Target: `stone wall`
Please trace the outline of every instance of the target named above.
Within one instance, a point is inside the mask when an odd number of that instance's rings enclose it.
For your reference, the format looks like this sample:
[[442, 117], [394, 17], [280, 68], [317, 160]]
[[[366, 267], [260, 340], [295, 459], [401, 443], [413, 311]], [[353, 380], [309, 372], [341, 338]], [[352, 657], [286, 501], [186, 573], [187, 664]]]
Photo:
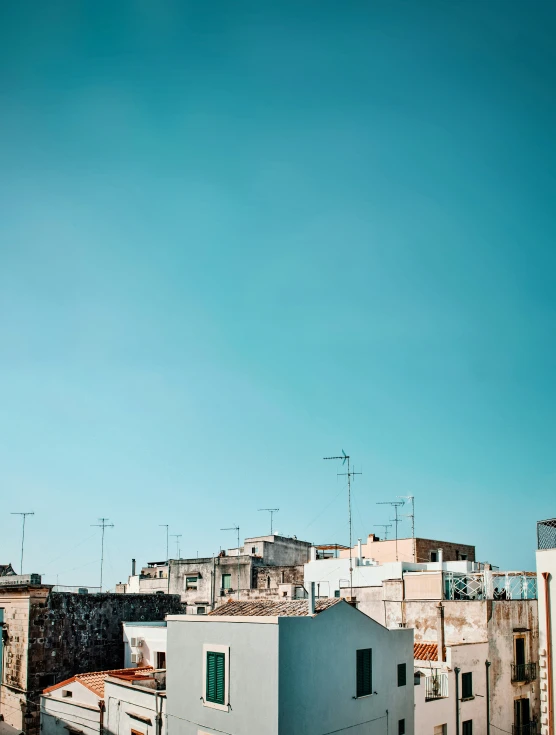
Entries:
[[253, 568], [253, 581], [252, 585], [254, 589], [262, 590], [269, 589], [277, 589], [279, 584], [303, 584], [304, 574], [304, 570], [303, 565], [291, 566], [262, 566]]
[[440, 548], [443, 552], [443, 561], [460, 561], [463, 555], [467, 555], [467, 561], [475, 561], [475, 547], [471, 545], [426, 539], [415, 538], [416, 548], [417, 562], [427, 562], [431, 561], [431, 552], [435, 552]]

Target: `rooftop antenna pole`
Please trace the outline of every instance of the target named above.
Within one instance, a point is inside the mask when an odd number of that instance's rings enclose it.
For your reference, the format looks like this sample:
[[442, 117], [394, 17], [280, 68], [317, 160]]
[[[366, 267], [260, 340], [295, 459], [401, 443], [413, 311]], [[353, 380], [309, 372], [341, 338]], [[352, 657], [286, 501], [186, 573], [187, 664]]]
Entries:
[[107, 524], [108, 518], [99, 518], [99, 524], [91, 524], [95, 527], [99, 527], [102, 529], [101, 544], [101, 556], [100, 579], [100, 592], [102, 592], [103, 582], [103, 571], [104, 549], [104, 534], [106, 528], [114, 527], [114, 524]]
[[415, 499], [414, 496], [409, 495], [407, 496], [397, 496], [401, 499], [411, 501], [411, 513], [406, 514], [404, 517], [407, 517], [411, 519], [411, 530], [413, 542], [413, 550], [414, 562], [417, 563], [416, 552], [415, 525], [415, 518], [414, 503]]
[[237, 572], [237, 598], [239, 602], [240, 596], [240, 529], [239, 525], [235, 525], [237, 526], [220, 529], [223, 531], [229, 531], [233, 530], [237, 532], [237, 555], [238, 559]]
[[388, 540], [388, 535], [387, 537], [388, 531], [388, 529], [392, 527], [392, 526], [391, 522], [390, 524], [374, 524], [374, 526], [384, 528], [384, 532], [385, 540]]
[[398, 515], [398, 508], [404, 505], [405, 501], [401, 500], [399, 501], [386, 501], [376, 503], [378, 504], [387, 504], [393, 506], [395, 510], [395, 519], [391, 519], [395, 524], [395, 543], [396, 561], [398, 561], [398, 525], [400, 521]]
[[264, 508], [266, 509], [259, 509], [259, 513], [260, 512], [266, 511], [270, 513], [270, 535], [273, 535], [273, 514], [280, 511], [278, 510], [280, 509], [272, 508], [274, 509], [268, 508]]
[[169, 536], [176, 538], [176, 548], [177, 556], [178, 560], [180, 558], [179, 539], [180, 537], [181, 539], [182, 534], [172, 534]]
[[169, 559], [169, 524], [159, 524], [159, 527], [166, 527], [166, 561], [168, 568], [167, 575], [168, 583], [167, 581], [168, 591], [168, 595], [169, 593], [170, 570]]
[[359, 475], [363, 473], [350, 470], [350, 456], [346, 454], [342, 448], [342, 456], [325, 457], [324, 460], [342, 460], [342, 465], [344, 465], [347, 460], [347, 473], [337, 473], [340, 475], [347, 476], [348, 482], [348, 508], [349, 530], [349, 543], [350, 553], [349, 560], [350, 582], [350, 597], [353, 597], [353, 581], [352, 577], [353, 567], [353, 561], [352, 557], [353, 553], [352, 544], [352, 522], [351, 499], [351, 477], [356, 474]]
[[22, 516], [23, 523], [22, 526], [22, 535], [21, 558], [21, 564], [20, 573], [23, 574], [23, 567], [24, 549], [25, 527], [26, 520], [26, 516], [30, 515], [34, 515], [34, 512], [13, 512], [12, 515], [18, 515]]

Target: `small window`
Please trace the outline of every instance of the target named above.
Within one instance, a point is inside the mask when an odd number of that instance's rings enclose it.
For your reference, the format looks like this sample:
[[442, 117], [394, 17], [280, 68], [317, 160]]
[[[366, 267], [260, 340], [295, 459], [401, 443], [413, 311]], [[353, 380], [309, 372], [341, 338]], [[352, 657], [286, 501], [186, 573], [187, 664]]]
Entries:
[[166, 653], [162, 651], [158, 651], [157, 653], [156, 651], [156, 668], [159, 669], [165, 669], [166, 667]]
[[254, 554], [256, 553], [256, 547], [252, 547], [252, 549], [251, 553]]
[[462, 699], [468, 699], [473, 698], [473, 693], [472, 674], [471, 672], [462, 674]]
[[436, 551], [431, 551], [430, 554], [430, 561], [433, 562], [437, 562], [438, 560], [438, 552]]
[[285, 572], [283, 569], [281, 572], [281, 582], [282, 584], [285, 583]]
[[466, 560], [468, 559], [468, 555], [466, 554], [461, 554], [460, 557], [461, 560]]
[[198, 583], [198, 578], [195, 576], [189, 576], [191, 577], [186, 577], [186, 590], [193, 589], [197, 589]]
[[143, 735], [145, 734], [141, 732], [134, 729], [131, 729], [130, 731], [131, 735]]
[[267, 589], [270, 589], [271, 585], [271, 580], [270, 576], [267, 576]]
[[398, 687], [402, 686], [406, 686], [406, 665], [406, 663], [398, 664], [397, 671], [397, 679]]
[[202, 606], [198, 606], [196, 610], [196, 614], [201, 615], [207, 614], [206, 613], [206, 607]]
[[418, 672], [414, 674], [414, 685], [416, 686], [420, 685], [421, 681], [421, 676]]
[[462, 726], [462, 735], [473, 735], [473, 731], [472, 720], [466, 720], [468, 721], [463, 721]]
[[447, 735], [447, 723], [439, 725], [438, 725], [434, 727], [434, 731], [433, 735]]
[[163, 572], [161, 569], [159, 572], [159, 578], [162, 578], [163, 576]]
[[227, 589], [231, 589], [231, 574], [222, 574], [222, 589], [227, 590]]
[[340, 598], [340, 590], [335, 590], [334, 594], [335, 598]]
[[224, 705], [225, 683], [225, 654], [220, 652], [215, 652], [207, 651], [206, 674], [206, 701], [217, 704]]
[[405, 719], [402, 719], [398, 721], [398, 735], [405, 735], [406, 731], [405, 728]]
[[356, 697], [363, 697], [372, 694], [372, 649], [368, 649], [361, 649], [357, 650], [356, 663], [357, 663], [356, 680]]
[[67, 698], [72, 698], [73, 694], [71, 690], [65, 689], [63, 689], [62, 692], [62, 697]]

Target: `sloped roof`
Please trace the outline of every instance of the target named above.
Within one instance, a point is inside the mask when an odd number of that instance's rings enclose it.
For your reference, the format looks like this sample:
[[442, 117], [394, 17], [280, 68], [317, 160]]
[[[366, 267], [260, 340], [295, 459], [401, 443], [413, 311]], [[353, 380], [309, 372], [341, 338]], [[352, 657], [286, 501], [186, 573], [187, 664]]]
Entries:
[[102, 699], [104, 696], [104, 685], [105, 679], [109, 676], [114, 676], [129, 679], [143, 679], [148, 677], [142, 676], [154, 670], [150, 665], [143, 667], [111, 670], [96, 672], [88, 672], [75, 675], [68, 679], [58, 683], [43, 690], [45, 694], [60, 688], [74, 682], [79, 682]]
[[[268, 616], [287, 617], [308, 616], [308, 600], [271, 601], [273, 600], [255, 600], [253, 601], [230, 601], [210, 612], [208, 616]], [[335, 599], [322, 599], [315, 602], [315, 613], [319, 613], [333, 606], [343, 600]]]
[[[438, 643], [414, 643], [414, 660], [433, 661], [438, 660]], [[446, 649], [444, 647], [444, 660], [445, 658], [445, 653]]]
[[16, 574], [16, 573], [11, 564], [12, 563], [7, 563], [9, 564], [0, 564], [0, 576], [12, 576]]

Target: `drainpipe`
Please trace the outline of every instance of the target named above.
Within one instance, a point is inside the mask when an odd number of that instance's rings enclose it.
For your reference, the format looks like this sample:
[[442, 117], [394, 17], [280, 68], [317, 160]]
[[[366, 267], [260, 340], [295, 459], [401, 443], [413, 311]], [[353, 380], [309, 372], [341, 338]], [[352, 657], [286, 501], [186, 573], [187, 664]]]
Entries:
[[358, 540], [358, 565], [361, 566], [362, 564], [362, 540], [360, 537]]
[[460, 668], [456, 667], [454, 668], [455, 675], [455, 690], [456, 712], [456, 735], [460, 735], [459, 714], [459, 678]]
[[155, 690], [155, 706], [156, 728], [156, 735], [161, 735], [162, 723], [162, 702], [159, 696], [159, 692]]
[[444, 633], [444, 607], [440, 601], [437, 607], [437, 660], [442, 663], [444, 660], [445, 634]]
[[99, 716], [99, 735], [103, 735], [104, 731], [104, 717], [105, 705], [103, 700], [99, 700], [98, 704], [100, 713]]
[[311, 582], [309, 586], [308, 610], [308, 615], [311, 616], [315, 614], [315, 583]]
[[136, 560], [134, 559], [132, 559], [132, 571], [131, 569], [132, 576], [135, 576], [136, 574]]
[[489, 670], [491, 665], [491, 661], [485, 660], [486, 676], [486, 714], [487, 718], [486, 729], [486, 735], [490, 735], [490, 683]]
[[551, 611], [549, 584], [550, 573], [546, 572], [542, 572], [542, 576], [544, 581], [545, 603], [546, 635], [547, 665], [547, 697], [548, 731], [549, 735], [554, 735], [553, 700], [553, 674], [552, 651]]

